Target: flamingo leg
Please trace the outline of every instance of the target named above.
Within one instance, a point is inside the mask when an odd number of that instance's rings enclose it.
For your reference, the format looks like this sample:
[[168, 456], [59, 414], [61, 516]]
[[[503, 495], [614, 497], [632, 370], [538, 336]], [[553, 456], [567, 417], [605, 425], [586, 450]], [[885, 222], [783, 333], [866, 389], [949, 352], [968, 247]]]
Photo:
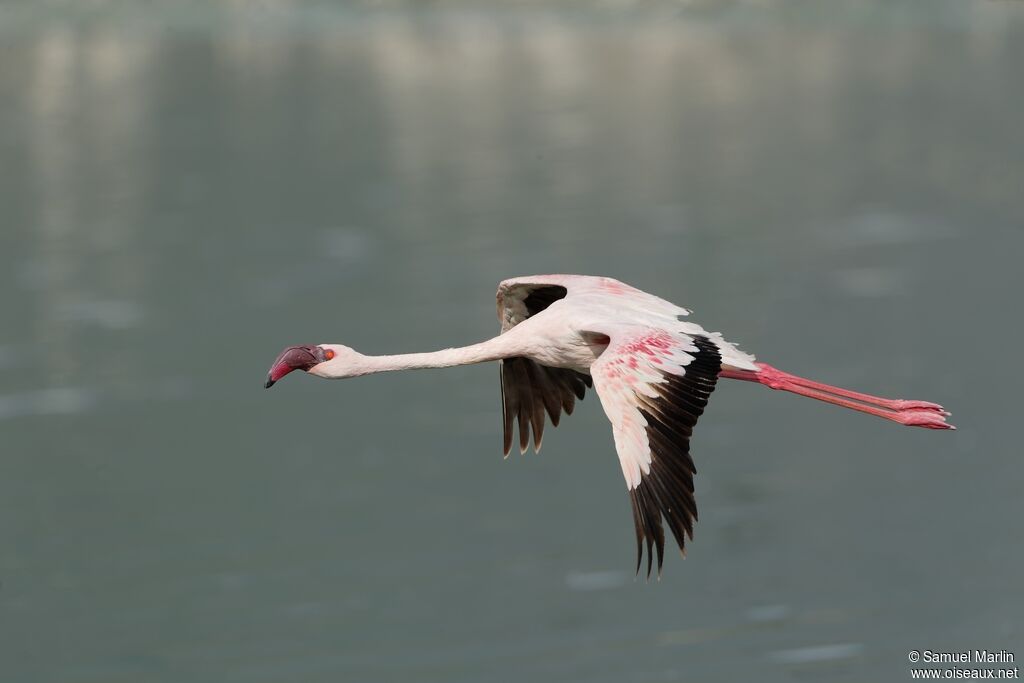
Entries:
[[759, 383], [773, 389], [785, 391], [873, 415], [905, 425], [936, 429], [956, 429], [944, 419], [951, 414], [938, 404], [922, 401], [883, 398], [821, 383], [787, 373], [764, 363], [757, 363], [758, 371], [723, 368], [719, 376], [728, 378]]

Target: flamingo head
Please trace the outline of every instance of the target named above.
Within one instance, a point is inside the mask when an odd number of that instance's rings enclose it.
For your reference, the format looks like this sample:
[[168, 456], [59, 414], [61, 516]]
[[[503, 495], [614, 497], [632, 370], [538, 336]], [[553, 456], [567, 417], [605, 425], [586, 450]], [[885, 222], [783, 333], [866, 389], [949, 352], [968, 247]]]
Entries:
[[354, 376], [365, 373], [365, 362], [366, 358], [351, 348], [338, 344], [289, 346], [280, 353], [268, 372], [265, 388], [269, 388], [286, 375], [295, 370], [301, 370], [318, 377], [335, 379]]
[[286, 375], [295, 370], [309, 371], [317, 365], [330, 361], [336, 356], [335, 350], [322, 346], [298, 345], [285, 348], [278, 356], [269, 370], [265, 388], [269, 388]]

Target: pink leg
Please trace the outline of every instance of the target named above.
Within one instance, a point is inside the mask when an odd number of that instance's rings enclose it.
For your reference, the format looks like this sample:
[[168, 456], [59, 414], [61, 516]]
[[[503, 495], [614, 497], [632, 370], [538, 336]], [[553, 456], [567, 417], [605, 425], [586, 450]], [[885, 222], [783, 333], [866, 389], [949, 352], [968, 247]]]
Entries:
[[777, 390], [781, 390], [812, 398], [887, 419], [901, 424], [936, 429], [955, 429], [944, 418], [950, 414], [937, 404], [923, 401], [913, 401], [881, 398], [817, 382], [786, 373], [764, 363], [758, 363], [759, 370], [753, 371], [725, 368], [720, 373], [720, 377], [756, 382]]

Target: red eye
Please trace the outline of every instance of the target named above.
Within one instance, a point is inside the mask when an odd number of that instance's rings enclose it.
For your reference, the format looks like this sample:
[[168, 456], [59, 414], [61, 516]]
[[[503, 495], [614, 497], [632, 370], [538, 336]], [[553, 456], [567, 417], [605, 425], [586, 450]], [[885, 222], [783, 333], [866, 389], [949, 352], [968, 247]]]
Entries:
[[336, 355], [334, 351], [329, 349], [327, 350], [326, 350], [324, 355], [327, 361], [332, 360], [335, 356]]

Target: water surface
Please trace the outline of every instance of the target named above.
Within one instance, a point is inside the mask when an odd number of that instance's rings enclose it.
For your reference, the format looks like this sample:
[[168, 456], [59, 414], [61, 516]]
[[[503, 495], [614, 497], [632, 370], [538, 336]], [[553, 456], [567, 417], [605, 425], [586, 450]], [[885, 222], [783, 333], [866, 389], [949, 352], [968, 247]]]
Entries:
[[[1024, 12], [1013, 2], [865, 4], [865, 10], [737, 3], [576, 10], [455, 4], [418, 8], [236, 3], [145, 10], [129, 3], [5, 7], [0, 35], [0, 311], [0, 679], [7, 681], [580, 681], [891, 680], [908, 676], [908, 649], [1010, 649], [1021, 643], [1021, 461], [1018, 442], [1024, 189]], [[268, 393], [261, 388], [267, 365], [283, 345], [333, 341], [384, 354], [475, 342], [496, 332], [492, 293], [500, 278], [537, 272], [609, 274], [695, 309], [695, 319], [784, 369], [877, 393], [940, 401], [955, 411], [956, 434], [911, 430], [749, 386], [722, 383], [694, 439], [701, 521], [686, 561], [670, 553], [660, 583], [633, 579], [633, 523], [606, 421], [593, 396], [545, 440], [544, 453], [501, 460], [497, 367], [484, 366], [325, 383], [293, 376]]]

